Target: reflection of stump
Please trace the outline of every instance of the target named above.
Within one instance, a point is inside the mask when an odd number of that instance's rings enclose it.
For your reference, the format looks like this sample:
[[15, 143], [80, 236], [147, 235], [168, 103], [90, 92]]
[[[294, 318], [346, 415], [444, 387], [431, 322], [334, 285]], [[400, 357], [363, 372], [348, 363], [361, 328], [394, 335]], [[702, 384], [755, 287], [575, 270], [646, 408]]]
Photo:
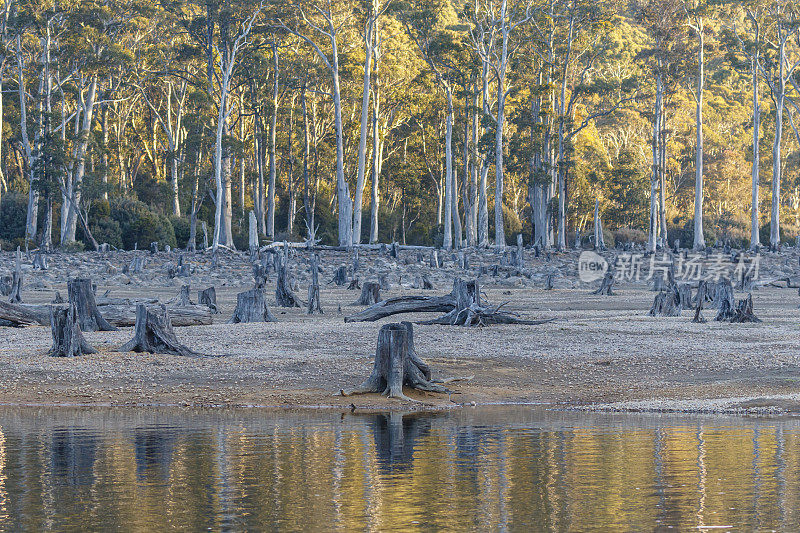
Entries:
[[78, 320], [82, 331], [114, 331], [117, 329], [107, 322], [102, 316], [97, 307], [90, 279], [73, 279], [68, 282], [68, 299], [70, 304], [74, 305], [77, 311]]
[[380, 290], [380, 285], [376, 282], [369, 281], [363, 284], [360, 298], [353, 305], [363, 305], [367, 306], [372, 305], [381, 301]]
[[413, 388], [434, 392], [449, 392], [446, 388], [430, 381], [431, 374], [428, 365], [421, 361], [414, 350], [413, 339], [413, 328], [409, 322], [385, 324], [379, 331], [377, 346], [372, 373], [368, 379], [358, 387], [349, 391], [341, 391], [342, 395], [359, 394], [377, 392], [392, 398], [412, 400], [403, 394], [403, 385], [407, 385]]
[[237, 294], [237, 306], [229, 323], [271, 322], [276, 322], [275, 318], [271, 313], [268, 307], [264, 296], [264, 292], [260, 289], [253, 289]]
[[50, 314], [50, 318], [53, 341], [53, 345], [48, 355], [60, 357], [72, 357], [95, 353], [97, 352], [85, 341], [78, 323], [78, 317], [74, 304], [70, 304], [67, 308], [63, 308], [51, 307]]
[[208, 306], [214, 314], [218, 313], [215, 288], [213, 286], [198, 292], [198, 304]]
[[143, 304], [138, 304], [137, 308], [134, 338], [116, 351], [123, 352], [145, 352], [183, 356], [196, 357], [200, 355], [179, 342], [174, 332], [168, 310], [162, 305], [160, 309], [156, 308], [149, 308]]

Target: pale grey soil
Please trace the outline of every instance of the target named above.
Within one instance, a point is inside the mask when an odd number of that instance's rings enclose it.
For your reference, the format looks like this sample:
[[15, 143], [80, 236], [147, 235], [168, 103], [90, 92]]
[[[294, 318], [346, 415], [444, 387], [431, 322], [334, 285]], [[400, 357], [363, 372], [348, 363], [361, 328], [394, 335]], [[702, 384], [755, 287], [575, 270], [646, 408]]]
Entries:
[[[415, 343], [418, 353], [431, 364], [437, 376], [475, 376], [472, 381], [453, 383], [454, 396], [408, 393], [426, 404], [443, 408], [463, 403], [531, 402], [621, 410], [800, 411], [800, 313], [796, 289], [768, 287], [754, 291], [755, 311], [762, 324], [730, 324], [713, 322], [713, 310], [706, 310], [707, 324], [692, 324], [688, 310], [679, 318], [653, 318], [646, 316], [654, 295], [643, 284], [620, 286], [615, 297], [594, 296], [574, 278], [575, 253], [548, 261], [528, 259], [534, 277], [481, 277], [487, 299], [527, 318], [556, 318], [554, 322], [536, 326], [497, 326], [470, 329], [450, 326], [415, 326]], [[227, 254], [215, 270], [208, 255], [187, 258], [199, 270], [190, 278], [193, 300], [197, 289], [216, 284], [221, 311], [213, 325], [175, 328], [180, 340], [197, 352], [222, 356], [200, 359], [112, 352], [132, 336], [132, 329], [85, 334], [89, 342], [101, 353], [71, 360], [45, 356], [51, 342], [49, 327], [0, 328], [0, 404], [113, 404], [336, 406], [377, 407], [401, 406], [401, 402], [372, 395], [345, 398], [335, 395], [340, 389], [356, 385], [370, 373], [378, 328], [387, 322], [423, 318], [403, 315], [371, 323], [344, 323], [343, 317], [362, 308], [348, 305], [357, 299], [357, 292], [327, 284], [338, 264], [351, 264], [347, 253], [322, 253], [322, 303], [325, 315], [306, 316], [304, 310], [276, 308], [269, 297], [277, 323], [227, 325], [238, 292], [249, 288], [253, 280], [246, 257]], [[112, 297], [156, 297], [165, 302], [176, 295], [184, 279], [167, 279], [163, 263], [177, 260], [177, 255], [160, 254], [151, 260], [144, 275], [129, 277], [121, 272], [129, 254], [54, 256], [48, 272], [25, 271], [25, 302], [47, 303], [57, 289], [66, 297], [66, 277], [92, 275], [101, 294], [110, 288]], [[383, 297], [423, 292], [411, 287], [414, 276], [432, 269], [416, 260], [416, 252], [403, 251], [400, 263], [375, 253], [362, 253], [362, 280], [387, 274], [392, 287]], [[477, 255], [467, 274], [449, 262], [443, 270], [430, 273], [439, 294], [448, 292], [454, 275], [475, 277]], [[768, 275], [793, 275], [796, 255], [775, 257]], [[298, 296], [307, 294], [303, 261], [291, 265], [299, 280]], [[542, 291], [543, 272], [558, 271], [556, 290]], [[0, 275], [9, 271], [11, 253], [0, 255]], [[481, 260], [487, 265], [498, 260], [490, 253]]]

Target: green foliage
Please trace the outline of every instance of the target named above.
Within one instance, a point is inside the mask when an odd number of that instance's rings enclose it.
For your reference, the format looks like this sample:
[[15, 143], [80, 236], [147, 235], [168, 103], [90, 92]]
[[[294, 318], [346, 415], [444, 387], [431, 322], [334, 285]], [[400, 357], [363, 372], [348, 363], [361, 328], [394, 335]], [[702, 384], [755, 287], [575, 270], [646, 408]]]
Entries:
[[[0, 203], [0, 239], [9, 243], [16, 245], [24, 244], [26, 215], [27, 211], [27, 195], [20, 193], [9, 193], [2, 196]], [[10, 246], [4, 246], [7, 250]]]

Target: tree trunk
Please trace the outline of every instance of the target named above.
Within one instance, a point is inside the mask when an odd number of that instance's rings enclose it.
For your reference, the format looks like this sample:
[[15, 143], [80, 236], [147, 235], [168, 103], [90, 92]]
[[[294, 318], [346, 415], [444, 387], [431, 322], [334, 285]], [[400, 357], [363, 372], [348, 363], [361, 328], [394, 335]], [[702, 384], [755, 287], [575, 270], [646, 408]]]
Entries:
[[308, 295], [307, 314], [313, 314], [316, 312], [323, 314], [323, 309], [321, 308], [320, 295], [320, 290], [318, 274], [318, 256], [312, 252], [309, 262], [309, 266], [311, 275], [311, 282], [308, 289]]
[[117, 329], [108, 322], [101, 314], [96, 304], [95, 297], [92, 287], [92, 283], [90, 279], [73, 279], [68, 281], [68, 296], [70, 304], [75, 306], [77, 311], [78, 319], [82, 331], [113, 331]]
[[237, 306], [229, 323], [272, 322], [276, 321], [275, 317], [271, 314], [265, 299], [264, 290], [255, 288], [248, 291], [242, 292], [237, 295]]
[[275, 202], [276, 180], [276, 146], [277, 124], [279, 85], [279, 75], [277, 45], [272, 44], [274, 72], [272, 106], [270, 119], [269, 159], [269, 168], [267, 198], [267, 212], [266, 233], [268, 238], [274, 239], [275, 233]]
[[201, 356], [180, 343], [175, 335], [169, 313], [166, 307], [162, 305], [160, 309], [154, 308], [149, 308], [144, 304], [137, 305], [134, 338], [116, 351], [121, 352], [143, 352], [192, 357]]
[[67, 308], [63, 308], [51, 307], [50, 316], [51, 329], [53, 340], [53, 346], [47, 355], [59, 357], [74, 357], [98, 352], [85, 341], [78, 323], [78, 314], [74, 304], [70, 304]]
[[705, 242], [703, 232], [703, 136], [703, 130], [702, 126], [704, 75], [704, 45], [703, 26], [701, 21], [698, 26], [699, 40], [698, 63], [697, 99], [696, 114], [696, 129], [697, 137], [696, 160], [695, 191], [694, 232], [694, 243], [693, 248], [696, 250], [701, 250], [705, 248]]
[[380, 290], [380, 284], [376, 282], [365, 282], [362, 287], [361, 294], [358, 300], [353, 305], [369, 306], [377, 303], [381, 301]]
[[753, 139], [752, 143], [753, 155], [753, 161], [751, 169], [751, 232], [750, 249], [755, 252], [760, 246], [759, 194], [759, 165], [760, 161], [759, 142], [760, 122], [761, 112], [759, 100], [758, 67], [758, 55], [754, 55], [752, 60], [753, 64], [752, 68], [753, 112]]
[[198, 292], [198, 304], [207, 306], [211, 311], [211, 312], [215, 314], [219, 312], [217, 307], [216, 294], [215, 288], [213, 286], [206, 289], [202, 290]]

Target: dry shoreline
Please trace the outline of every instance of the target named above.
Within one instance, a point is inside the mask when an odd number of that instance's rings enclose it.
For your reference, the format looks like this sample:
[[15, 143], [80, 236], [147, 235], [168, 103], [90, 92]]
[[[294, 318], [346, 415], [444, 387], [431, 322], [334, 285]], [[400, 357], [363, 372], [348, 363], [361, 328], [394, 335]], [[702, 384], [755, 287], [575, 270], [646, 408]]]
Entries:
[[[584, 285], [545, 291], [526, 280], [487, 278], [482, 282], [486, 296], [493, 303], [509, 301], [505, 308], [529, 318], [555, 318], [555, 322], [533, 326], [508, 325], [474, 328], [443, 326], [415, 326], [415, 348], [440, 377], [475, 375], [472, 381], [452, 383], [453, 395], [406, 392], [421, 403], [411, 404], [374, 395], [342, 397], [335, 394], [362, 381], [370, 372], [378, 328], [397, 316], [372, 323], [344, 323], [343, 317], [361, 308], [350, 306], [358, 294], [330, 284], [322, 286], [323, 315], [307, 316], [304, 310], [272, 308], [278, 323], [226, 325], [238, 293], [250, 283], [246, 260], [216, 282], [221, 313], [213, 325], [175, 328], [180, 340], [198, 352], [226, 356], [196, 359], [169, 356], [112, 352], [132, 336], [132, 328], [85, 334], [99, 354], [69, 360], [44, 356], [51, 343], [49, 327], [0, 328], [0, 405], [250, 407], [337, 409], [451, 409], [460, 405], [531, 404], [570, 409], [751, 414], [800, 414], [800, 313], [795, 290], [766, 287], [753, 292], [756, 313], [764, 321], [759, 324], [691, 323], [688, 310], [676, 318], [653, 318], [646, 316], [654, 295], [643, 284], [619, 286], [615, 297], [593, 296]], [[98, 293], [110, 289], [114, 297], [158, 297], [162, 302], [174, 297], [182, 280], [157, 283], [145, 279], [126, 284], [100, 276]], [[59, 282], [36, 282], [37, 272], [28, 272], [25, 299], [32, 303], [49, 301], [56, 289], [67, 294]], [[415, 293], [401, 279], [383, 297]], [[440, 294], [449, 290], [447, 274], [434, 281]], [[208, 285], [209, 279], [192, 279], [193, 292]], [[431, 315], [405, 315], [403, 320], [420, 320]]]

